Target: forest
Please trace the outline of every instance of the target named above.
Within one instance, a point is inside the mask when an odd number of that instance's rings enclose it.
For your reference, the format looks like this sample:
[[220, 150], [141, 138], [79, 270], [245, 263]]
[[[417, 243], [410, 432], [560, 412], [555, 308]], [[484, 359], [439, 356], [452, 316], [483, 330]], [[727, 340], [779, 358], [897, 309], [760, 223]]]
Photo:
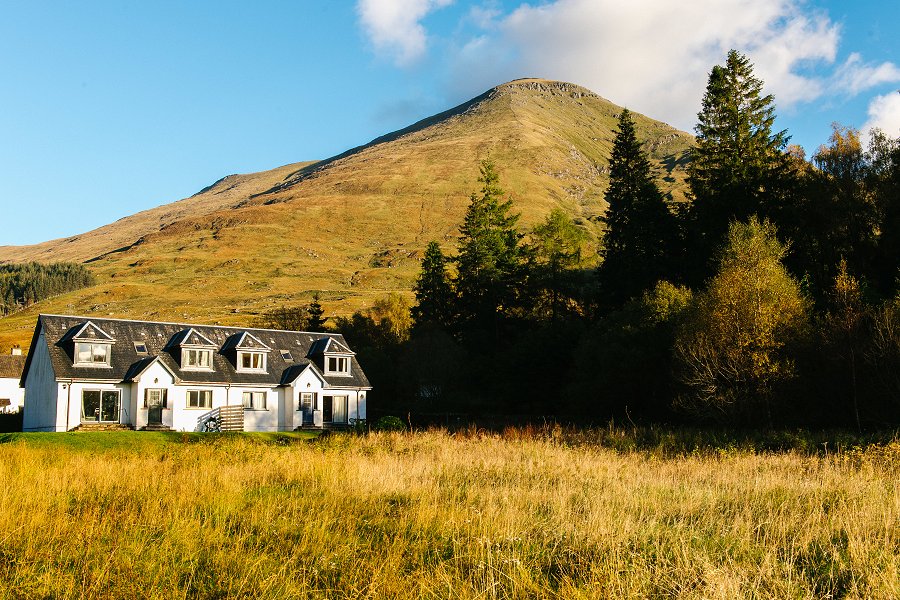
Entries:
[[599, 260], [586, 256], [587, 234], [562, 211], [554, 211], [536, 228], [521, 230], [512, 200], [502, 190], [501, 176], [489, 160], [481, 163], [480, 190], [472, 193], [456, 248], [446, 250], [433, 241], [425, 251], [412, 305], [396, 293], [349, 317], [337, 317], [331, 327], [347, 335], [376, 389], [370, 397], [374, 413], [399, 415], [414, 425], [458, 418], [548, 418], [580, 423], [670, 423], [759, 427], [847, 427], [860, 430], [900, 425], [900, 141], [874, 129], [866, 144], [857, 130], [834, 123], [831, 137], [808, 161], [801, 148], [790, 145], [787, 131], [774, 131], [775, 104], [745, 56], [732, 50], [723, 65], [712, 67], [698, 117], [695, 143], [688, 168], [689, 202], [675, 203], [661, 192], [628, 110], [622, 110], [609, 166], [608, 208]]
[[10, 264], [0, 265], [0, 316], [4, 316], [47, 298], [93, 285], [95, 281], [94, 274], [81, 264], [65, 262], [46, 264], [32, 262], [21, 264]]

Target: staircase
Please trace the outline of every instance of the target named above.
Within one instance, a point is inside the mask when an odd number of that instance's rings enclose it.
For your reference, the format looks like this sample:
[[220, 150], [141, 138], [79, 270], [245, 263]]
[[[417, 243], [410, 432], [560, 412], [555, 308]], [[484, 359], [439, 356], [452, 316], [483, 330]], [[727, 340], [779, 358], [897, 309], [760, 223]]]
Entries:
[[134, 426], [118, 423], [82, 423], [71, 430], [73, 431], [95, 432], [98, 431], [126, 431], [133, 430]]

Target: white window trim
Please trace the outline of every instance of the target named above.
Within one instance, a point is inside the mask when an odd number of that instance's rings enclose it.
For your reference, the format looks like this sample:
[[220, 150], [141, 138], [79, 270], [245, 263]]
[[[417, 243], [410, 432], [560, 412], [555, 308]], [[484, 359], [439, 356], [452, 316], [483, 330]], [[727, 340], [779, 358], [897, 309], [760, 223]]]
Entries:
[[[239, 350], [237, 353], [237, 366], [236, 370], [239, 372], [260, 373], [266, 373], [267, 361], [266, 352], [261, 351]], [[251, 368], [243, 367], [243, 359], [244, 355], [257, 355], [261, 357], [262, 361], [262, 366], [258, 368]]]
[[[208, 410], [212, 409], [213, 399], [213, 389], [205, 389], [197, 388], [195, 389], [190, 389], [186, 390], [185, 395], [185, 410]], [[205, 392], [209, 393], [209, 406], [191, 406], [189, 397], [191, 392], [201, 393]]]
[[[325, 355], [325, 375], [342, 376], [351, 377], [351, 355]], [[342, 359], [346, 360], [346, 370], [331, 370], [329, 362], [331, 358], [339, 360]]]
[[[76, 339], [74, 347], [74, 359], [73, 366], [101, 368], [111, 368], [111, 360], [112, 344], [111, 342], [89, 341], [77, 341]], [[82, 362], [78, 360], [78, 348], [79, 344], [84, 344], [92, 346], [97, 345], [104, 345], [107, 349], [105, 362], [96, 362], [92, 361], [88, 362]]]
[[[213, 364], [213, 350], [208, 348], [203, 348], [187, 347], [181, 349], [181, 370], [186, 371], [197, 371], [210, 372], [214, 371]], [[207, 352], [209, 355], [209, 365], [208, 367], [196, 365], [186, 365], [186, 353], [191, 352]]]

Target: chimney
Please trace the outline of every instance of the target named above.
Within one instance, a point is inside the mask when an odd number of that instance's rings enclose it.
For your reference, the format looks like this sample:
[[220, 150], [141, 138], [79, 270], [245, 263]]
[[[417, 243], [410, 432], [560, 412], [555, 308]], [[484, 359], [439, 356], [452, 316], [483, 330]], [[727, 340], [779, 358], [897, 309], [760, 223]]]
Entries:
[[21, 356], [22, 352], [21, 347], [17, 344], [11, 348], [11, 355], [17, 356]]

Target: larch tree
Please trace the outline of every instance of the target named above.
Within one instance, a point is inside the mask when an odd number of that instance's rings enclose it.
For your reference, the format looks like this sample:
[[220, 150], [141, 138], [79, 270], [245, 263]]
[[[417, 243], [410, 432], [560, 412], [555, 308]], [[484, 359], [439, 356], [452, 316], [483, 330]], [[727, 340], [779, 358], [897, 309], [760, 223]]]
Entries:
[[777, 385], [793, 376], [794, 364], [784, 351], [785, 344], [802, 330], [806, 317], [806, 302], [797, 283], [782, 264], [787, 248], [777, 240], [775, 228], [771, 223], [751, 217], [747, 223], [733, 223], [728, 232], [726, 245], [720, 257], [719, 269], [704, 293], [700, 295], [691, 316], [686, 319], [677, 336], [675, 350], [681, 369], [681, 379], [688, 391], [680, 400], [682, 406], [699, 415], [710, 416], [733, 423], [763, 422], [771, 426], [774, 420], [772, 402]]
[[653, 178], [651, 164], [636, 135], [635, 124], [628, 109], [624, 109], [619, 117], [619, 128], [615, 138], [610, 161], [610, 181], [605, 196], [608, 206], [605, 218], [606, 230], [601, 251], [603, 262], [600, 267], [601, 287], [604, 303], [617, 306], [653, 287], [656, 282], [670, 275], [671, 256], [678, 234], [677, 224]]

